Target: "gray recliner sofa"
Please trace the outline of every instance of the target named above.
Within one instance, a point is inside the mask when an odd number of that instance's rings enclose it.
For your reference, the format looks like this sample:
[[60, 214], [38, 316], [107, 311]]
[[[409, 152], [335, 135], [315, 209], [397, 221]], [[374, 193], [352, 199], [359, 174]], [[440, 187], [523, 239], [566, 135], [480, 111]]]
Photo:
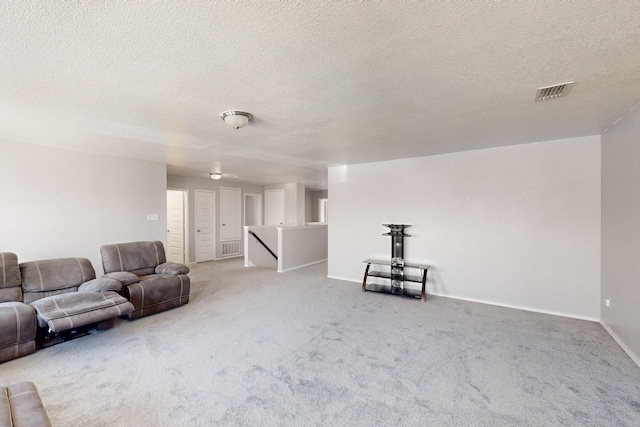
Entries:
[[22, 302], [21, 278], [17, 256], [13, 253], [0, 253], [0, 363], [33, 353], [36, 349], [36, 339], [37, 326], [35, 309], [31, 306]]
[[111, 278], [122, 282], [123, 286], [122, 294], [133, 304], [134, 308], [130, 318], [134, 319], [150, 315], [183, 305], [188, 303], [190, 288], [189, 268], [183, 264], [167, 262], [163, 245], [161, 241], [134, 242], [105, 245], [100, 248], [106, 278]]
[[44, 346], [76, 335], [80, 331], [84, 332], [95, 324], [103, 330], [112, 326], [115, 318], [121, 316], [130, 316], [134, 306], [118, 293], [123, 286], [119, 281], [105, 278], [96, 279], [94, 270], [89, 260], [85, 258], [67, 258], [33, 261], [18, 263], [18, 257], [13, 253], [0, 253], [0, 363], [33, 353], [38, 346]]
[[[23, 301], [35, 308], [39, 327], [47, 330], [48, 334], [54, 334], [106, 321], [110, 322], [117, 317], [130, 315], [134, 307], [125, 298], [118, 294], [122, 287], [120, 282], [104, 278], [96, 279], [95, 270], [87, 258], [61, 258], [54, 259], [24, 262], [19, 264], [22, 279]], [[106, 323], [108, 328], [113, 323]]]

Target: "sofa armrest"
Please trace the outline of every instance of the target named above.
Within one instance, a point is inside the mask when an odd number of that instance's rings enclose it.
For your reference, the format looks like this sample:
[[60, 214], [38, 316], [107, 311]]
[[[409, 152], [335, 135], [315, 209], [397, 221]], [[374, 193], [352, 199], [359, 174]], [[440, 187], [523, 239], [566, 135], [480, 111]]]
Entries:
[[5, 390], [11, 413], [10, 416], [12, 419], [8, 425], [17, 426], [36, 426], [49, 427], [52, 425], [36, 388], [32, 382], [26, 381], [9, 385]]
[[115, 279], [123, 284], [121, 285], [128, 285], [136, 283], [140, 281], [138, 276], [136, 274], [129, 272], [113, 272], [104, 275], [103, 278]]
[[115, 279], [102, 277], [104, 278], [99, 278], [88, 281], [80, 285], [77, 292], [102, 292], [111, 291], [120, 292], [122, 288], [122, 283]]
[[186, 265], [178, 263], [171, 262], [167, 262], [157, 266], [155, 270], [155, 274], [161, 274], [176, 275], [185, 274], [189, 273], [190, 269]]

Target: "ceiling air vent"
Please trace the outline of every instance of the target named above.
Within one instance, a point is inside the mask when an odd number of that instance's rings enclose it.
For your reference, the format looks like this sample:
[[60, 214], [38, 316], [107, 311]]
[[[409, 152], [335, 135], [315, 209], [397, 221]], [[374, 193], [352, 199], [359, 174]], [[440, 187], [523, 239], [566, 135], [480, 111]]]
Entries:
[[560, 97], [568, 94], [574, 83], [574, 81], [564, 83], [545, 87], [539, 88], [536, 94], [535, 101], [542, 101]]

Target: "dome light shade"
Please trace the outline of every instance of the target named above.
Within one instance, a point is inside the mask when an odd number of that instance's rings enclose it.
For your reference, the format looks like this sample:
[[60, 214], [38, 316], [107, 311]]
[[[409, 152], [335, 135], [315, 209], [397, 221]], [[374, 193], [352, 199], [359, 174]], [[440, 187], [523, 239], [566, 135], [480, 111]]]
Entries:
[[210, 175], [211, 179], [216, 180], [218, 180], [222, 178], [222, 173], [218, 172], [214, 172], [216, 173], [210, 173]]
[[251, 113], [241, 111], [233, 110], [229, 110], [221, 113], [221, 118], [229, 125], [235, 128], [236, 130], [242, 127], [246, 126], [253, 117]]

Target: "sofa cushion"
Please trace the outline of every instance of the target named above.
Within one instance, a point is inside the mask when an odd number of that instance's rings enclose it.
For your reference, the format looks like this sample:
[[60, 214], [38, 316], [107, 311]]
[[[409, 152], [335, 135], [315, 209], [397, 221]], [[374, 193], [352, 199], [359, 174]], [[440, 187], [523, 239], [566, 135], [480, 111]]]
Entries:
[[157, 241], [151, 242], [134, 242], [105, 245], [100, 248], [105, 273], [121, 271], [126, 271], [134, 273], [139, 276], [151, 274], [155, 273], [155, 268], [159, 265], [166, 262], [165, 253], [162, 242]]
[[121, 291], [122, 287], [122, 283], [118, 280], [107, 278], [97, 278], [84, 283], [78, 287], [78, 292], [100, 292], [113, 291], [117, 292]]
[[17, 255], [9, 252], [0, 253], [0, 302], [13, 301], [21, 301], [21, 278]]
[[150, 275], [141, 277], [141, 282], [124, 287], [124, 293], [134, 306], [134, 310], [130, 318], [133, 319], [157, 313], [172, 308], [187, 304], [189, 300], [190, 286], [190, 278], [186, 275]]
[[114, 272], [103, 275], [103, 277], [117, 280], [123, 284], [121, 285], [127, 285], [140, 282], [140, 279], [136, 274], [128, 272]]
[[155, 269], [155, 274], [170, 274], [172, 275], [185, 274], [189, 273], [190, 269], [186, 265], [179, 263], [170, 262], [166, 262], [157, 266]]
[[30, 306], [21, 302], [9, 302], [0, 304], [0, 363], [9, 360], [35, 352], [36, 320], [35, 310]]
[[89, 260], [85, 258], [61, 258], [20, 263], [20, 270], [22, 277], [22, 283], [23, 291], [28, 292], [40, 292], [53, 291], [80, 286], [84, 282], [95, 279], [95, 272]]
[[51, 331], [58, 332], [98, 322], [120, 316], [129, 316], [134, 307], [123, 297], [114, 292], [76, 292], [40, 299], [30, 304], [36, 309], [39, 326], [44, 327], [48, 326]]
[[0, 289], [0, 303], [7, 302], [14, 302], [19, 301], [20, 303], [23, 299], [21, 287], [12, 287], [10, 288]]
[[20, 286], [21, 282], [21, 278], [20, 273], [17, 255], [9, 252], [0, 253], [0, 288], [7, 288]]
[[64, 294], [69, 293], [74, 293], [78, 291], [78, 287], [74, 285], [74, 287], [51, 291], [41, 292], [23, 292], [23, 301], [25, 304], [29, 304], [42, 298]]

